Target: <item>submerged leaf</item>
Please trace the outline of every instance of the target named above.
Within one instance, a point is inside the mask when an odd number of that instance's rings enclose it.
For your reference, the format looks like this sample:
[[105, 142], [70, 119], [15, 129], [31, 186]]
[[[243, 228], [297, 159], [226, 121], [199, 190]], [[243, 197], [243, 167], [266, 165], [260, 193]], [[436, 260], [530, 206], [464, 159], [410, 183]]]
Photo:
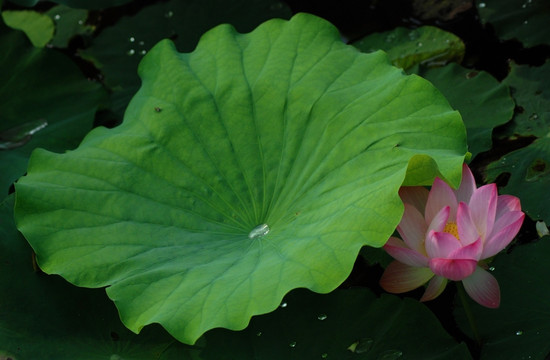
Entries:
[[181, 55], [167, 39], [154, 47], [140, 64], [141, 88], [128, 106], [123, 124], [113, 129], [93, 129], [77, 150], [60, 155], [38, 150], [32, 156], [27, 175], [17, 182], [17, 225], [36, 251], [38, 262], [45, 272], [59, 274], [78, 286], [107, 287], [108, 296], [116, 303], [124, 323], [136, 333], [146, 324], [159, 323], [182, 342], [193, 343], [204, 331], [216, 327], [244, 329], [252, 315], [273, 311], [288, 291], [301, 286], [317, 292], [331, 292], [349, 275], [361, 245], [382, 246], [395, 228], [403, 212], [397, 189], [402, 185], [427, 185], [438, 175], [456, 186], [460, 178], [465, 149], [465, 130], [460, 117], [430, 83], [391, 66], [382, 52], [363, 54], [341, 42], [339, 33], [329, 22], [301, 13], [289, 21], [271, 19], [249, 34], [240, 34], [227, 24], [206, 32], [194, 52]]

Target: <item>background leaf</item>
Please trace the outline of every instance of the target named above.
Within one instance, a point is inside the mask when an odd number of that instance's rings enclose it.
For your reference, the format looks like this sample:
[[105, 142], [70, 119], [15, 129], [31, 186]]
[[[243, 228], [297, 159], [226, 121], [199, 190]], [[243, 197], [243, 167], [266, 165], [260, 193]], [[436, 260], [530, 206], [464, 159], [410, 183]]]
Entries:
[[[550, 271], [546, 261], [550, 253], [550, 237], [547, 236], [534, 243], [515, 247], [511, 253], [497, 256], [491, 265], [495, 276], [500, 284], [502, 296], [501, 304], [499, 309], [487, 309], [471, 301], [470, 302], [479, 332], [483, 342], [481, 350], [481, 359], [527, 359], [538, 360], [547, 359], [550, 352], [550, 344], [547, 340], [550, 336], [550, 317], [548, 312], [550, 293], [547, 285]], [[465, 332], [469, 332], [463, 309], [459, 304], [456, 315]]]
[[232, 24], [239, 32], [249, 32], [264, 21], [273, 18], [290, 18], [290, 10], [278, 0], [240, 0], [228, 2], [223, 0], [171, 0], [144, 7], [137, 15], [120, 19], [115, 26], [107, 28], [100, 33], [91, 46], [82, 52], [82, 56], [94, 62], [100, 69], [105, 77], [105, 82], [113, 91], [111, 109], [121, 116], [126, 108], [130, 99], [138, 90], [140, 82], [137, 72], [138, 64], [153, 45], [165, 38], [173, 39], [179, 51], [190, 51], [194, 49], [201, 35], [214, 26], [224, 23]]
[[[252, 315], [273, 311], [288, 291], [301, 286], [322, 293], [333, 290], [349, 275], [361, 245], [383, 246], [401, 218], [402, 204], [397, 193], [404, 181], [411, 185], [428, 185], [436, 174], [457, 186], [465, 151], [465, 133], [462, 121], [432, 85], [417, 76], [408, 76], [389, 64], [384, 53], [363, 54], [341, 42], [338, 31], [327, 22], [303, 13], [288, 21], [270, 20], [248, 34], [239, 34], [228, 24], [206, 33], [193, 53], [180, 55], [169, 40], [160, 42], [139, 64], [143, 85], [128, 107], [123, 124], [111, 130], [97, 128], [90, 133], [77, 150], [60, 155], [38, 150], [33, 154], [27, 175], [17, 182], [17, 225], [36, 251], [40, 266], [48, 273], [58, 273], [79, 286], [106, 287], [108, 295], [117, 305], [123, 322], [136, 333], [149, 323], [160, 323], [182, 342], [193, 343], [204, 331], [216, 327], [244, 329]], [[270, 227], [259, 235], [256, 226]]]
[[295, 290], [287, 295], [278, 309], [270, 314], [253, 318], [248, 328], [240, 332], [232, 332], [220, 329], [212, 330], [205, 335], [208, 345], [200, 357], [206, 360], [222, 360], [237, 359], [241, 360], [318, 359], [358, 360], [379, 359], [471, 359], [466, 344], [458, 344], [447, 334], [433, 314], [423, 304], [408, 298], [402, 300], [395, 296], [384, 294], [380, 299], [367, 289], [355, 288], [354, 289], [338, 290], [326, 295], [315, 294], [303, 289]]
[[486, 72], [469, 70], [456, 64], [449, 64], [443, 68], [423, 69], [418, 74], [433, 83], [438, 90], [442, 92], [449, 101], [452, 107], [460, 111], [467, 130], [469, 150], [473, 157], [480, 153], [491, 149], [493, 128], [506, 123], [512, 119], [515, 104], [510, 95], [509, 87], [500, 83]]
[[370, 52], [378, 50], [383, 50], [387, 52], [389, 57], [393, 64], [406, 70], [409, 70], [418, 65], [423, 64], [427, 66], [440, 66], [453, 61], [460, 62], [463, 58], [465, 49], [462, 40], [453, 34], [432, 26], [424, 26], [414, 29], [409, 29], [400, 27], [393, 30], [381, 33], [374, 33], [352, 44], [364, 52]]
[[542, 44], [550, 44], [550, 41], [547, 35], [548, 22], [550, 21], [550, 2], [542, 0], [478, 0], [477, 6], [482, 22], [491, 24], [500, 38], [504, 40], [516, 39], [523, 43], [524, 46], [529, 47]]
[[512, 63], [510, 73], [502, 82], [511, 88], [513, 97], [516, 102], [518, 109], [511, 124], [507, 126], [499, 133], [499, 137], [507, 137], [514, 138], [518, 136], [532, 136], [542, 137], [550, 135], [550, 91], [548, 84], [550, 81], [550, 61], [546, 61], [544, 65], [539, 67], [535, 67], [524, 65], [517, 65]]
[[34, 11], [26, 10], [21, 11], [2, 11], [2, 17], [6, 25], [10, 27], [24, 32], [35, 47], [43, 47], [53, 38], [54, 30], [54, 25], [52, 20], [47, 16]]
[[[0, 145], [3, 149], [10, 148], [14, 149], [0, 151], [0, 194], [7, 195], [9, 187], [14, 181], [25, 173], [30, 153], [33, 149], [40, 147], [54, 151], [61, 151], [76, 147], [85, 134], [92, 128], [95, 113], [105, 94], [100, 84], [87, 80], [76, 66], [64, 55], [48, 48], [40, 49], [32, 47], [22, 31], [7, 30], [0, 32], [0, 47], [8, 50], [0, 53], [0, 65], [5, 69], [11, 69], [0, 73], [0, 106], [2, 110], [0, 126]], [[48, 124], [32, 136], [25, 133], [24, 130], [37, 129], [41, 125]]]
[[[86, 0], [50, 0], [53, 2], [66, 5], [73, 8], [96, 9], [102, 9], [112, 7], [119, 6], [130, 2], [134, 0], [92, 0], [94, 1]], [[35, 6], [40, 0], [8, 0], [13, 3], [18, 5], [30, 7]]]
[[14, 195], [4, 199], [0, 206], [0, 287], [2, 294], [0, 301], [0, 359], [3, 353], [17, 360], [36, 359], [46, 360], [73, 359], [141, 359], [145, 360], [158, 359], [192, 359], [192, 354], [200, 351], [178, 343], [159, 326], [152, 326], [137, 336], [125, 328], [120, 321], [114, 305], [105, 296], [103, 290], [76, 288], [57, 276], [48, 276], [38, 271], [33, 270], [31, 248], [18, 232], [13, 221], [13, 209]]
[[548, 190], [550, 186], [550, 138], [546, 137], [536, 140], [528, 146], [509, 153], [497, 161], [488, 165], [487, 170], [487, 181], [496, 181], [499, 176], [506, 176], [508, 179], [506, 185], [501, 188], [501, 192], [520, 197], [523, 211], [534, 220], [542, 220], [550, 224], [550, 210], [547, 202]]

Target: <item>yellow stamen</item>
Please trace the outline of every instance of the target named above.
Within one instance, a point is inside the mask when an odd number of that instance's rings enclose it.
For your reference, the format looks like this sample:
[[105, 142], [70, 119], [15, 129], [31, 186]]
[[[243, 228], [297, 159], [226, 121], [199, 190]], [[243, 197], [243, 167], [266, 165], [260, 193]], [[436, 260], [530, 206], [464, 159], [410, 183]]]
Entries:
[[452, 221], [446, 224], [444, 229], [443, 231], [452, 235], [456, 237], [456, 238], [460, 240], [458, 232], [458, 228], [456, 222]]

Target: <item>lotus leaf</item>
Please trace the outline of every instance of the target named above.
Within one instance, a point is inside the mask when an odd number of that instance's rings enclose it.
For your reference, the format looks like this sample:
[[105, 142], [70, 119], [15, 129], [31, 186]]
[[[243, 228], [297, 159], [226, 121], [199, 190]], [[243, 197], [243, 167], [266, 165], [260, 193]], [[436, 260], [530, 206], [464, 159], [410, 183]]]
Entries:
[[222, 25], [206, 33], [192, 53], [178, 53], [170, 40], [161, 41], [145, 56], [138, 69], [143, 84], [128, 106], [123, 123], [114, 129], [94, 128], [77, 149], [60, 155], [39, 149], [32, 154], [27, 175], [16, 183], [16, 223], [37, 254], [37, 262], [46, 273], [59, 274], [77, 286], [106, 288], [108, 296], [115, 302], [125, 326], [138, 333], [146, 324], [159, 323], [182, 342], [193, 343], [207, 330], [217, 327], [245, 329], [252, 315], [273, 311], [287, 292], [300, 286], [321, 293], [333, 291], [350, 273], [361, 246], [382, 246], [398, 224], [403, 208], [397, 192], [401, 185], [429, 185], [437, 174], [457, 187], [466, 148], [464, 123], [439, 92], [424, 79], [406, 74], [391, 65], [383, 52], [364, 54], [342, 42], [336, 27], [312, 15], [298, 14], [289, 21], [276, 19], [265, 22], [249, 34], [239, 34], [231, 25]]

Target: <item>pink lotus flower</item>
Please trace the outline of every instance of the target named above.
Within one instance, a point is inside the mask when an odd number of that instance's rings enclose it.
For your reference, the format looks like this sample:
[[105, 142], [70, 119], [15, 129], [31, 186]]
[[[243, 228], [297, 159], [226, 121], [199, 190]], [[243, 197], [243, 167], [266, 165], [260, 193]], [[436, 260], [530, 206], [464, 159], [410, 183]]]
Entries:
[[487, 266], [484, 260], [492, 257], [505, 248], [518, 233], [524, 218], [519, 199], [513, 196], [505, 195], [498, 196], [496, 184], [490, 184], [477, 188], [472, 174], [468, 166], [464, 164], [461, 184], [458, 190], [453, 190], [442, 179], [436, 178], [430, 191], [422, 187], [402, 187], [399, 193], [405, 207], [403, 216], [397, 228], [402, 240], [391, 236], [384, 248], [395, 260], [386, 269], [380, 281], [381, 286], [387, 291], [393, 293], [403, 293], [414, 289], [430, 281], [421, 299], [423, 301], [434, 299], [444, 290], [448, 280], [461, 281], [470, 297], [483, 306], [496, 309], [500, 303], [500, 290], [496, 279], [486, 270]]

